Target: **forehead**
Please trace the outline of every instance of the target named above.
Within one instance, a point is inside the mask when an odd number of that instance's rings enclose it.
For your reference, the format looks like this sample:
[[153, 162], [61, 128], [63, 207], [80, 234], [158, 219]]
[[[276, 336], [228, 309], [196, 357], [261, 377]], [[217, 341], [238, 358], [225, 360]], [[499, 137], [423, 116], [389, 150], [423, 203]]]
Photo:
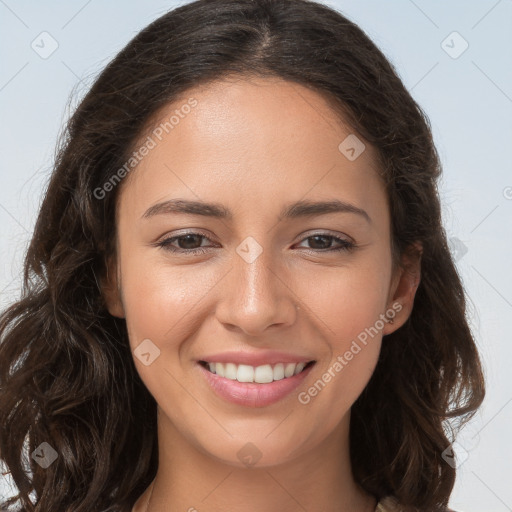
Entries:
[[339, 191], [338, 197], [350, 196], [353, 201], [368, 202], [368, 195], [383, 195], [383, 185], [379, 177], [376, 150], [359, 137], [355, 139], [358, 153], [364, 146], [364, 151], [355, 159], [349, 159], [343, 151], [345, 141], [358, 136], [334, 111], [321, 94], [299, 84], [275, 78], [242, 78], [234, 76], [189, 90], [184, 96], [161, 109], [139, 143], [150, 142], [151, 148], [123, 184], [123, 195], [130, 196], [130, 202], [138, 211], [151, 202], [174, 196], [232, 201], [238, 207], [241, 201], [258, 203], [264, 197], [278, 201], [285, 195], [287, 200], [297, 200], [307, 196], [325, 196]]

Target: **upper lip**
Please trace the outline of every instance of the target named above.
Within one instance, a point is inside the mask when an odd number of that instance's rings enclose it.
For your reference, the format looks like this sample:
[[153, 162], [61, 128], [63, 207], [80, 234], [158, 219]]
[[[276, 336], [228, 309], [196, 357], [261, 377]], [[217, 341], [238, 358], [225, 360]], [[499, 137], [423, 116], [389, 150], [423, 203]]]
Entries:
[[256, 352], [231, 351], [209, 355], [199, 358], [198, 361], [227, 363], [242, 364], [256, 367], [262, 365], [269, 364], [271, 365], [279, 363], [298, 363], [302, 362], [306, 363], [315, 360], [310, 357], [292, 354], [284, 352], [264, 350], [260, 350]]

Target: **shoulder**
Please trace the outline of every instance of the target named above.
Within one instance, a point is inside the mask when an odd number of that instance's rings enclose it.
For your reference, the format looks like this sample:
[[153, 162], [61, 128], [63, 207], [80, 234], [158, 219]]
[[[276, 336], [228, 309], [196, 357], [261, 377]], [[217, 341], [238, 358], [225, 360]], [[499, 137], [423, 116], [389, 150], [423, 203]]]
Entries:
[[[378, 503], [376, 507], [375, 512], [402, 512], [403, 510], [399, 503], [397, 499], [392, 496], [388, 496], [381, 499]], [[456, 512], [455, 510], [451, 509], [446, 509], [446, 512]]]
[[400, 512], [401, 508], [398, 502], [395, 497], [390, 496], [381, 499], [378, 503], [376, 507], [375, 512]]

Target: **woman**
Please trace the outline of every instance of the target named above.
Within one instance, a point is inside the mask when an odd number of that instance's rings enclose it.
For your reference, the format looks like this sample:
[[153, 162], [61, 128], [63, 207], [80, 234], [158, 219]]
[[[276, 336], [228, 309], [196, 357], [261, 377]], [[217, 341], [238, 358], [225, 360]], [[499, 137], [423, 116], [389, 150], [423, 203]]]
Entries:
[[[464, 290], [447, 246], [436, 185], [441, 169], [427, 118], [402, 84], [392, 66], [359, 27], [328, 7], [307, 0], [198, 0], [170, 11], [138, 34], [103, 71], [70, 120], [26, 256], [23, 297], [0, 318], [0, 454], [18, 488], [19, 510], [160, 512], [164, 510], [337, 511], [446, 510], [456, 470], [442, 458], [455, 436], [447, 437], [448, 420], [468, 421], [484, 399], [484, 383], [477, 350], [465, 317]], [[27, 434], [30, 471], [19, 461]]]

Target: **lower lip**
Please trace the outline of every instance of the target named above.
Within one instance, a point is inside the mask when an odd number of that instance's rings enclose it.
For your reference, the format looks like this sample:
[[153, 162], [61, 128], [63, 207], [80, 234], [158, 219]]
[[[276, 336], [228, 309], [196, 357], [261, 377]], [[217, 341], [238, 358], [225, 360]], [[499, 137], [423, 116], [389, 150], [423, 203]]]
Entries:
[[290, 377], [264, 384], [256, 383], [242, 383], [235, 380], [227, 379], [211, 372], [198, 363], [199, 367], [211, 388], [222, 398], [232, 403], [249, 407], [262, 407], [270, 405], [279, 401], [291, 393], [305, 378], [309, 373], [314, 364], [310, 366], [298, 374]]

